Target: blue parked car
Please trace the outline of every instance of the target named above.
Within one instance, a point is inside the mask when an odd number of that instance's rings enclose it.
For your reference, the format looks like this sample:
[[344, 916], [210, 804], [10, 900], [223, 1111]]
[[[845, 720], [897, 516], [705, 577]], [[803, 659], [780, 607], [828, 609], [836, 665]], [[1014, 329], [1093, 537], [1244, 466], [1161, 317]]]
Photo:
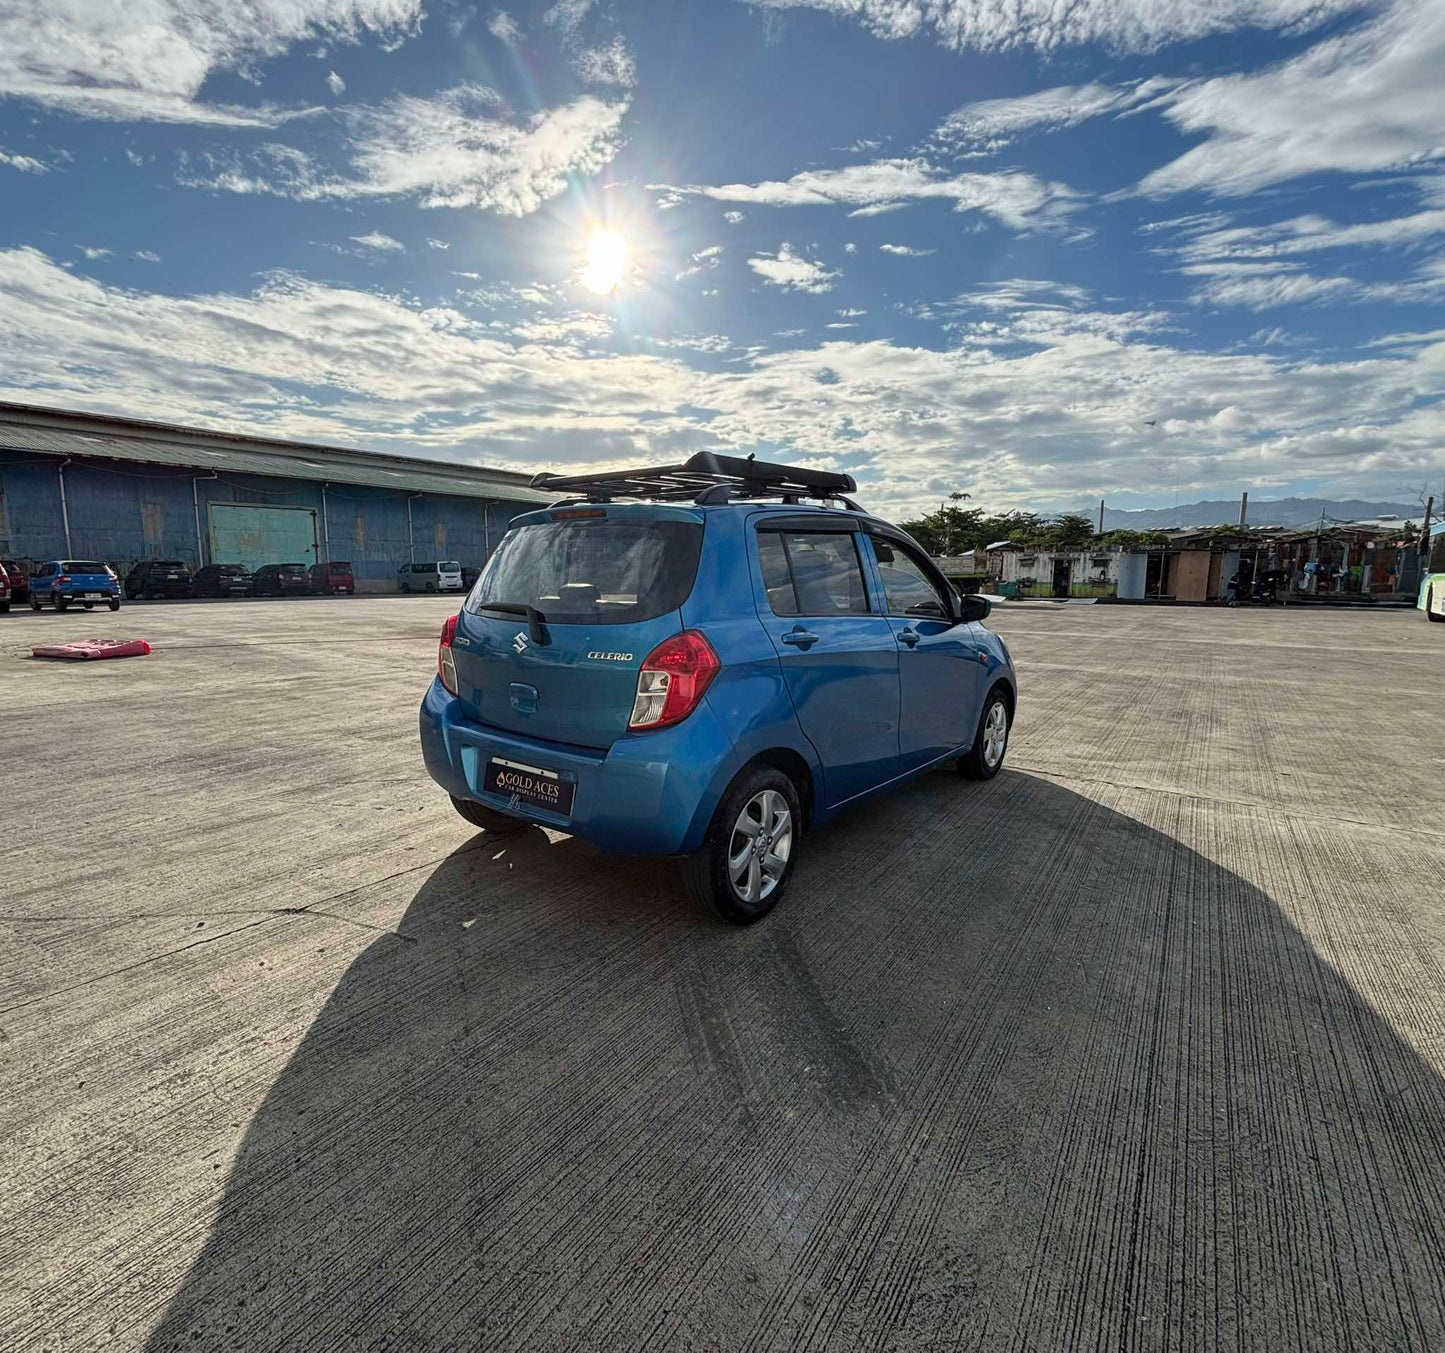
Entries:
[[38, 612], [46, 601], [59, 611], [65, 611], [73, 602], [90, 611], [97, 603], [106, 603], [113, 612], [120, 609], [120, 583], [116, 574], [102, 561], [60, 560], [44, 563], [32, 576], [30, 582], [30, 607]]
[[573, 477], [537, 476], [533, 484], [571, 497], [515, 519], [462, 607], [442, 628], [436, 675], [420, 707], [420, 732], [426, 767], [466, 820], [494, 834], [535, 823], [586, 838], [609, 852], [681, 856], [689, 891], [722, 920], [745, 925], [772, 910], [789, 884], [803, 831], [950, 759], [969, 777], [989, 779], [1003, 763], [1016, 703], [1015, 671], [1004, 643], [980, 623], [990, 611], [986, 598], [957, 595], [910, 536], [856, 506], [852, 477], [700, 453], [681, 466]]

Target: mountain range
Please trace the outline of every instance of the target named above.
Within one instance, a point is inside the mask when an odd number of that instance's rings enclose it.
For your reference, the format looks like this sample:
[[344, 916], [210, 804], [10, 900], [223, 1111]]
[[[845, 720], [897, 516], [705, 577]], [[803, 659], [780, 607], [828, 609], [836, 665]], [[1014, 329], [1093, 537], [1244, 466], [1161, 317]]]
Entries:
[[[1418, 504], [1349, 500], [1333, 500], [1291, 497], [1279, 500], [1249, 499], [1247, 521], [1252, 526], [1278, 525], [1296, 527], [1318, 523], [1323, 513], [1326, 523], [1366, 520], [1393, 515], [1418, 524], [1423, 520], [1423, 508]], [[1104, 529], [1152, 530], [1237, 523], [1239, 518], [1239, 498], [1224, 500], [1205, 500], [1168, 508], [1117, 510], [1105, 506]], [[1096, 518], [1096, 507], [1093, 514], [1074, 509]]]

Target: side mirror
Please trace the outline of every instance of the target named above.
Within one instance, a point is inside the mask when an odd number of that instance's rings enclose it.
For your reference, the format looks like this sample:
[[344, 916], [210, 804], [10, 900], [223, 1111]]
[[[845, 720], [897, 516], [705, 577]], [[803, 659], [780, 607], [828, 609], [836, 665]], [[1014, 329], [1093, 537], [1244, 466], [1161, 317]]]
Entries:
[[983, 620], [991, 613], [992, 605], [988, 598], [975, 594], [970, 593], [961, 596], [961, 617], [964, 622], [974, 622]]

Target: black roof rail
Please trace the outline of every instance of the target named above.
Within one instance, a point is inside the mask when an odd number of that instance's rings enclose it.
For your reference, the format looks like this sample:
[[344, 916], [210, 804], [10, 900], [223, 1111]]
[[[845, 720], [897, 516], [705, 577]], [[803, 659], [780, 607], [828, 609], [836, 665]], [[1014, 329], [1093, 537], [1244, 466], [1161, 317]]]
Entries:
[[856, 492], [856, 481], [848, 474], [781, 465], [701, 451], [680, 464], [568, 476], [540, 473], [532, 477], [531, 487], [564, 493], [587, 501], [605, 502], [620, 498], [636, 498], [660, 501], [691, 501], [701, 504], [713, 504], [735, 500], [778, 497], [793, 502], [806, 498], [841, 501], [849, 510], [862, 511], [847, 495]]

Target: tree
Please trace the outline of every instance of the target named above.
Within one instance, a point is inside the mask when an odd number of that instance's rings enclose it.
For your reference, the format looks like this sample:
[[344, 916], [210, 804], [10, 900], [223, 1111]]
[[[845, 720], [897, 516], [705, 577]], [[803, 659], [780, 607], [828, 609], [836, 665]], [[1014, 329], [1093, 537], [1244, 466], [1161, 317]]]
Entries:
[[929, 554], [937, 556], [958, 555], [1002, 539], [1011, 538], [1013, 533], [1037, 523], [1036, 515], [1027, 511], [990, 515], [977, 508], [964, 508], [955, 505], [969, 496], [964, 493], [954, 493], [937, 510], [901, 524]]

